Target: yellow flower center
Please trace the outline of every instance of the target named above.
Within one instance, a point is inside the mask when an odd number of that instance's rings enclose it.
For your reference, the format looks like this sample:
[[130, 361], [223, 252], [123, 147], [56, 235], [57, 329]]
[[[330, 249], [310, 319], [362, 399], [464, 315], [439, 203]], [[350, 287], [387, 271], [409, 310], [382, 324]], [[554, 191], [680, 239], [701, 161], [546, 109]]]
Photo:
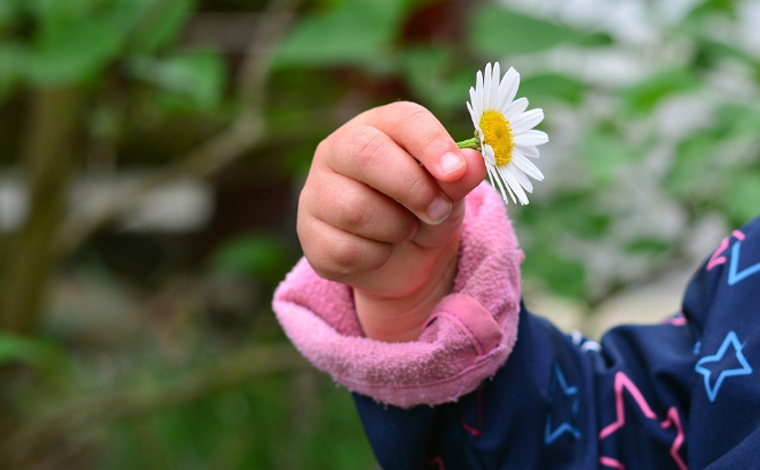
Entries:
[[499, 112], [495, 110], [487, 110], [481, 115], [480, 126], [484, 136], [484, 142], [493, 148], [495, 155], [495, 160], [496, 166], [505, 166], [510, 162], [514, 145], [512, 132], [509, 121]]

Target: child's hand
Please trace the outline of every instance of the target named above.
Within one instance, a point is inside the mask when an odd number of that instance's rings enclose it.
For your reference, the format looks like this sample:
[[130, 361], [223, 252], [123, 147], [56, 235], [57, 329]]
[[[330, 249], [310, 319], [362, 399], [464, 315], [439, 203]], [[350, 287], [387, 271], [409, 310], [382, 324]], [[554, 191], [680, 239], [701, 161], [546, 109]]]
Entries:
[[486, 171], [482, 157], [474, 150], [461, 151], [437, 119], [423, 107], [409, 102], [399, 102], [367, 111], [339, 128], [318, 146], [307, 180], [300, 197], [298, 216], [298, 233], [304, 253], [313, 269], [322, 277], [352, 286], [358, 315], [366, 334], [373, 338], [388, 341], [404, 341], [416, 339], [431, 309], [442, 297], [450, 292], [457, 267], [460, 225], [464, 215], [464, 197], [484, 179]]

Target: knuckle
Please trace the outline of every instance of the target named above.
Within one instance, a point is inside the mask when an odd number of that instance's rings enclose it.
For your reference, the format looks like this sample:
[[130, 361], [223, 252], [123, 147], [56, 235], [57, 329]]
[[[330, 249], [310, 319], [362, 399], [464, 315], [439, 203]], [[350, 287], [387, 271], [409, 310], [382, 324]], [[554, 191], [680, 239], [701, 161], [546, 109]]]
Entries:
[[371, 218], [368, 210], [366, 206], [350, 198], [345, 198], [341, 208], [343, 221], [344, 225], [351, 231], [353, 231], [371, 224]]
[[419, 126], [419, 122], [429, 121], [432, 117], [432, 113], [424, 107], [416, 103], [406, 101], [406, 102], [398, 102], [400, 114], [403, 116], [397, 121], [396, 128], [399, 129], [409, 126], [420, 127], [426, 127], [424, 126]]
[[325, 156], [328, 152], [328, 148], [330, 145], [330, 138], [333, 136], [328, 136], [328, 137], [319, 142], [314, 152], [314, 160], [319, 160]]
[[363, 127], [353, 134], [350, 139], [350, 154], [356, 158], [359, 164], [364, 166], [371, 165], [374, 160], [381, 154], [385, 141], [382, 134], [370, 127]]
[[423, 155], [430, 156], [437, 156], [449, 149], [448, 148], [450, 138], [440, 129], [431, 127], [431, 128], [420, 129], [419, 134], [420, 142], [424, 142], [421, 149]]
[[350, 283], [351, 279], [355, 278], [356, 276], [371, 272], [381, 267], [389, 258], [392, 252], [392, 248], [390, 244], [376, 242], [359, 245], [352, 243], [338, 245], [332, 253], [332, 261], [330, 270], [334, 280]]
[[448, 133], [430, 111], [419, 104], [408, 102], [404, 104], [405, 111], [401, 113], [403, 117], [398, 120], [394, 131], [399, 132], [403, 129], [408, 128], [414, 129], [416, 144], [414, 150], [417, 154], [413, 156], [419, 160], [424, 160], [431, 157], [435, 157], [449, 149], [452, 140]]
[[362, 251], [356, 243], [346, 242], [334, 243], [330, 250], [332, 270], [336, 275], [345, 275], [357, 272], [361, 270], [362, 255]]
[[424, 176], [420, 175], [409, 174], [404, 176], [405, 182], [405, 186], [407, 187], [408, 201], [409, 206], [415, 210], [425, 210], [436, 197], [436, 192], [428, 180]]
[[328, 280], [340, 282], [346, 279], [347, 277], [361, 272], [361, 267], [358, 265], [361, 260], [360, 251], [358, 247], [350, 243], [341, 243], [333, 241], [317, 250], [313, 250], [305, 255], [312, 269], [321, 277]]

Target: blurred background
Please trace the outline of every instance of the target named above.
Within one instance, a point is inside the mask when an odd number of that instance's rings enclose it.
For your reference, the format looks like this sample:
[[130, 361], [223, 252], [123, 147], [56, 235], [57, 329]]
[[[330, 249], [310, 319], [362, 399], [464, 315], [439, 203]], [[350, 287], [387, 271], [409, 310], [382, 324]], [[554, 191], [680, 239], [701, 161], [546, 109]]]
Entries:
[[296, 200], [316, 144], [339, 125], [369, 107], [404, 98], [429, 107], [458, 141], [473, 133], [465, 105], [476, 71], [494, 59], [520, 70], [523, 79], [519, 94], [547, 113], [541, 128], [551, 135], [539, 162], [547, 180], [538, 184], [529, 206], [508, 208], [527, 256], [524, 266], [526, 304], [568, 330], [577, 328], [595, 338], [612, 323], [654, 321], [678, 311], [681, 292], [691, 273], [728, 233], [760, 213], [760, 0], [677, 0], [1, 0], [0, 5], [0, 468], [38, 469], [377, 469], [348, 394], [304, 363], [281, 332], [269, 307], [273, 290], [300, 255], [295, 230]]

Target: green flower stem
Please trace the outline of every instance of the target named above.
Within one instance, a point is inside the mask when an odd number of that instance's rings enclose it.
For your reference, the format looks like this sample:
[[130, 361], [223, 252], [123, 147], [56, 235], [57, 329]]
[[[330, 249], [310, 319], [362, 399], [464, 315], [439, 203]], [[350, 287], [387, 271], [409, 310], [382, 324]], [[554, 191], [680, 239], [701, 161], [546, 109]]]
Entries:
[[462, 149], [466, 148], [475, 149], [479, 151], [481, 150], [480, 147], [480, 142], [479, 138], [475, 137], [469, 139], [457, 142], [458, 148]]

